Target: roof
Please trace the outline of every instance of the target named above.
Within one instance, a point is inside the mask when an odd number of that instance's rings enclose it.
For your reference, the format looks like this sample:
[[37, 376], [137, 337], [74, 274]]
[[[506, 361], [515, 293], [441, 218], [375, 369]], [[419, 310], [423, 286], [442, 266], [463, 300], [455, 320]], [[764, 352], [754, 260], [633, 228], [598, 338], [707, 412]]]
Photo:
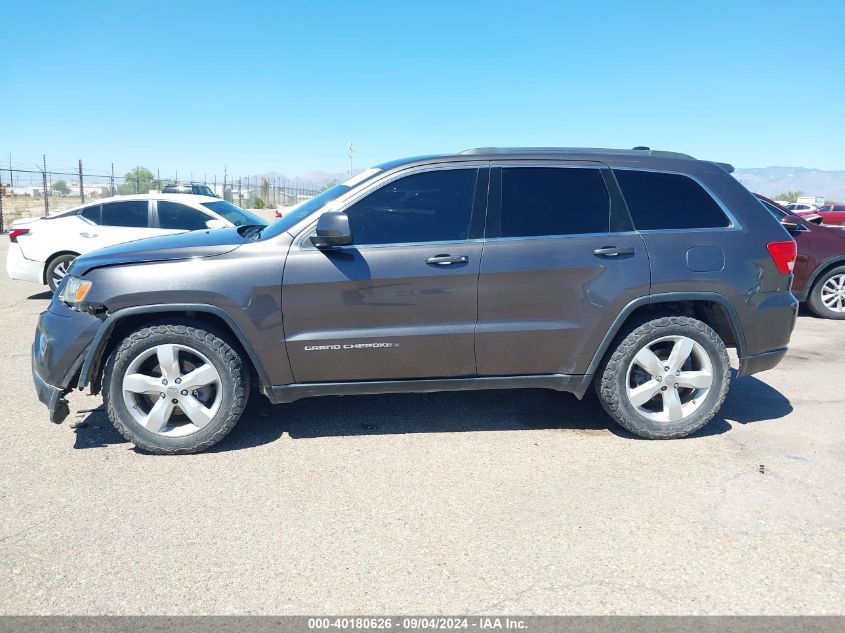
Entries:
[[51, 217], [68, 213], [79, 209], [97, 204], [102, 204], [111, 202], [139, 200], [148, 200], [152, 199], [179, 202], [188, 202], [196, 204], [215, 202], [221, 202], [221, 198], [191, 194], [178, 194], [148, 193], [146, 194], [137, 194], [119, 195], [102, 198], [92, 198], [84, 203], [75, 205], [67, 208], [51, 211], [48, 215]]
[[552, 147], [485, 147], [468, 149], [455, 154], [450, 154], [419, 156], [391, 161], [377, 165], [384, 170], [415, 163], [448, 162], [471, 159], [494, 160], [544, 159], [595, 160], [604, 162], [613, 159], [627, 163], [632, 161], [647, 163], [653, 161], [669, 162], [676, 161], [694, 161], [715, 165], [730, 174], [735, 170], [731, 164], [708, 161], [699, 161], [690, 155], [673, 151], [657, 150], [642, 146], [631, 149]]
[[180, 201], [189, 201], [197, 203], [220, 201], [221, 198], [210, 196], [192, 194], [176, 193], [148, 193], [144, 194], [136, 194], [118, 195], [105, 198], [97, 198], [78, 206], [85, 206], [96, 203], [102, 204], [103, 203], [117, 201], [148, 200], [152, 199], [157, 200]]

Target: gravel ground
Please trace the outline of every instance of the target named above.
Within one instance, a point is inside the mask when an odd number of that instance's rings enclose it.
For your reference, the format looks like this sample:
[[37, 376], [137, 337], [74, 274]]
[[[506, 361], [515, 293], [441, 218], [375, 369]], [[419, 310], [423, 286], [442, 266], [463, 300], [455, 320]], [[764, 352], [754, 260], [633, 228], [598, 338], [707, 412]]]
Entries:
[[232, 434], [210, 453], [192, 456], [161, 457], [138, 454], [110, 427], [99, 397], [73, 395], [69, 420], [54, 427], [35, 395], [30, 376], [29, 351], [36, 318], [49, 300], [42, 288], [0, 276], [0, 313], [4, 333], [0, 399], [0, 614], [314, 614], [318, 613], [721, 614], [845, 614], [845, 413], [845, 324], [801, 315], [788, 357], [775, 371], [735, 380], [720, 416], [694, 438], [663, 442], [637, 440], [613, 425], [593, 397], [581, 402], [568, 395], [534, 390], [326, 398], [273, 407], [257, 396]]

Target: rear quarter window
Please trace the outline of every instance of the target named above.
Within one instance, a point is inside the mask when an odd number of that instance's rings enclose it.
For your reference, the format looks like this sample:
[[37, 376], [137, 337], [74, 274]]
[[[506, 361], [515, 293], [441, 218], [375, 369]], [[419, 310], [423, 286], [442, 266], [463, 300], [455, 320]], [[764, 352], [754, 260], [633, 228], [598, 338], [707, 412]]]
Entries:
[[685, 175], [668, 173], [617, 169], [614, 173], [624, 196], [636, 230], [678, 230], [727, 227], [731, 225], [730, 220], [716, 201], [699, 183]]

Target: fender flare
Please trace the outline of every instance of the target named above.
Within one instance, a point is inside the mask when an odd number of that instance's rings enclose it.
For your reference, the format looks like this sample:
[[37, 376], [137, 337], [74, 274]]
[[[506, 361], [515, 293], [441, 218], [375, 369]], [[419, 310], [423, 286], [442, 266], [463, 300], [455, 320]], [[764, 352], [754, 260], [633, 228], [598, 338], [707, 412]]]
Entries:
[[121, 309], [111, 314], [104, 320], [88, 348], [79, 376], [77, 387], [81, 390], [91, 381], [92, 373], [95, 367], [99, 362], [116, 324], [124, 318], [140, 314], [151, 314], [170, 312], [202, 312], [215, 315], [224, 321], [247, 354], [252, 364], [255, 368], [262, 386], [266, 387], [270, 384], [265, 370], [254, 348], [234, 318], [227, 312], [218, 306], [206, 304], [155, 304], [146, 306], [135, 306]]
[[734, 306], [726, 296], [715, 292], [670, 292], [650, 295], [636, 299], [627, 304], [613, 322], [595, 352], [587, 370], [587, 374], [594, 374], [611, 343], [632, 313], [638, 308], [646, 305], [658, 303], [688, 301], [707, 301], [719, 304], [726, 309], [729, 319], [729, 325], [737, 345], [737, 352], [740, 359], [744, 358], [746, 354], [746, 343], [742, 324]]

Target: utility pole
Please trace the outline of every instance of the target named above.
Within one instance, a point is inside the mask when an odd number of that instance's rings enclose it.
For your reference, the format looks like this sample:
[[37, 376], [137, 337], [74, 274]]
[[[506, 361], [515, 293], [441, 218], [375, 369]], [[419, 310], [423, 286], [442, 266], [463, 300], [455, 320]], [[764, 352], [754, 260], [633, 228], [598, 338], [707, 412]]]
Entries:
[[140, 193], [140, 182], [139, 167], [140, 166], [136, 165], [136, 169], [135, 180], [136, 180], [135, 191], [136, 194]]
[[114, 164], [112, 161], [111, 166], [110, 188], [110, 196], [114, 196], [116, 192], [115, 188], [114, 175]]
[[36, 166], [42, 172], [43, 188], [44, 205], [45, 211], [45, 215], [49, 215], [48, 187], [47, 181], [46, 160], [46, 155], [42, 155], [43, 161], [43, 168]]
[[355, 151], [354, 144], [350, 141], [348, 145], [348, 154], [350, 167], [349, 168], [349, 174], [351, 178], [353, 169], [353, 158]]
[[79, 180], [80, 194], [81, 199], [80, 201], [83, 205], [85, 201], [85, 197], [83, 183], [83, 168], [81, 159], [79, 159]]

